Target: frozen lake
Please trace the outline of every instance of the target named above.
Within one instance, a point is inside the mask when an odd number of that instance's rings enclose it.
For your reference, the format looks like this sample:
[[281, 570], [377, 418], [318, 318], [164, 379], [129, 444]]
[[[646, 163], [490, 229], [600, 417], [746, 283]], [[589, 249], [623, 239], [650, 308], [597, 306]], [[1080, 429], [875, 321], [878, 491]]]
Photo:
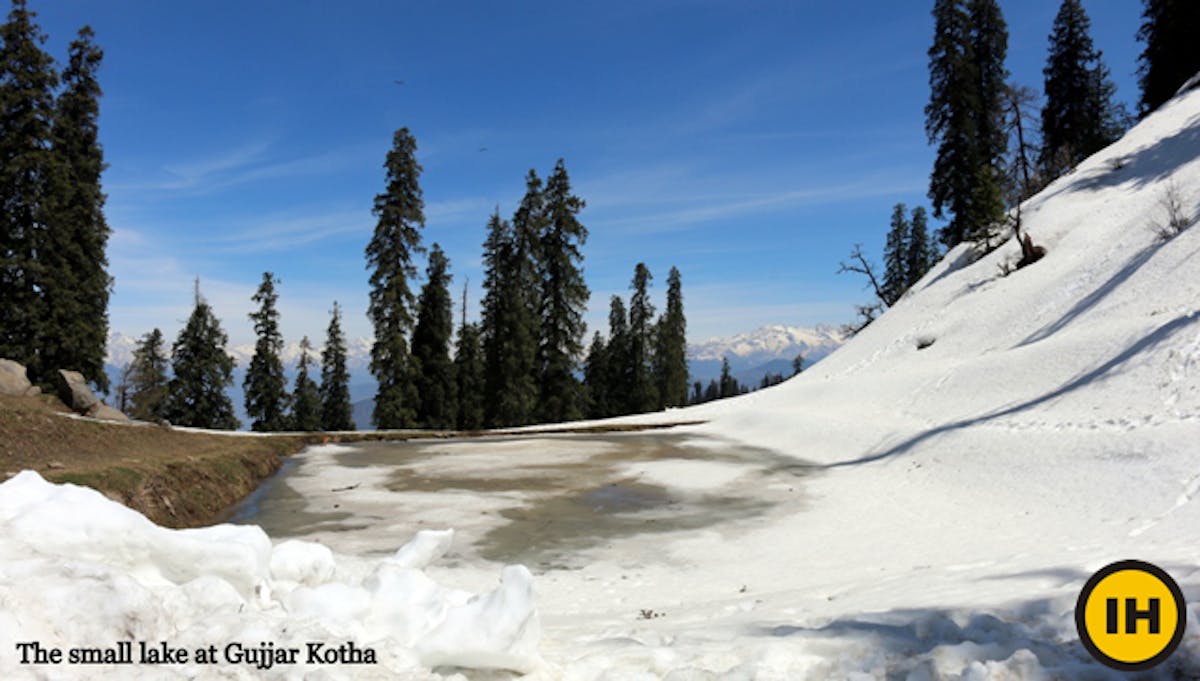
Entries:
[[337, 551], [362, 555], [387, 554], [420, 529], [453, 527], [456, 531], [455, 547], [447, 557], [448, 564], [487, 562], [524, 564], [535, 572], [578, 568], [615, 551], [626, 560], [655, 561], [664, 556], [649, 543], [646, 551], [629, 553], [642, 540], [704, 530], [735, 533], [762, 523], [767, 516], [801, 510], [804, 504], [803, 483], [812, 467], [774, 453], [666, 431], [595, 435], [545, 435], [365, 443], [309, 450], [288, 460], [280, 472], [229, 513], [231, 522], [261, 525], [274, 539], [295, 538], [322, 541]]

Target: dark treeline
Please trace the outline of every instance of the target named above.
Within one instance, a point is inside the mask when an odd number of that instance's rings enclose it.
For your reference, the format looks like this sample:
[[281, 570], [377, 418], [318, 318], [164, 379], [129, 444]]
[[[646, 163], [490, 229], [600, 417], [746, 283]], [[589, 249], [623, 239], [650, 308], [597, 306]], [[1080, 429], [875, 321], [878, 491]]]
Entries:
[[587, 414], [589, 418], [599, 418], [657, 410], [687, 405], [689, 396], [688, 371], [686, 356], [686, 321], [683, 310], [682, 280], [678, 269], [671, 267], [667, 281], [666, 309], [657, 319], [649, 295], [653, 275], [644, 263], [638, 263], [634, 270], [628, 307], [620, 297], [615, 295], [610, 299], [609, 332], [606, 340], [598, 331], [594, 334], [584, 366], [584, 382], [587, 398]]

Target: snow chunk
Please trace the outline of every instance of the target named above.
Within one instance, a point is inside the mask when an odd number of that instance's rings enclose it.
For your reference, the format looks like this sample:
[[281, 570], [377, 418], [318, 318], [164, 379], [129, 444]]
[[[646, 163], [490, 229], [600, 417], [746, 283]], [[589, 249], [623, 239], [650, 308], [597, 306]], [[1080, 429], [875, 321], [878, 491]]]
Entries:
[[[341, 568], [335, 555], [322, 544], [293, 540], [274, 545], [260, 528], [226, 525], [190, 530], [169, 530], [85, 487], [50, 484], [33, 471], [24, 471], [0, 485], [0, 602], [9, 615], [0, 614], [0, 649], [12, 651], [17, 641], [36, 640], [48, 647], [111, 646], [122, 640], [157, 642], [192, 648], [238, 642], [252, 646], [266, 642], [303, 649], [307, 641], [322, 642], [332, 648], [345, 644], [377, 651], [379, 662], [364, 672], [366, 677], [394, 678], [397, 671], [433, 665], [530, 671], [542, 665], [538, 650], [540, 631], [530, 572], [521, 565], [503, 569], [500, 584], [492, 593], [477, 595], [437, 585], [422, 570], [449, 550], [454, 531], [424, 531], [373, 569]], [[335, 671], [300, 657], [295, 665], [283, 665], [266, 676]], [[31, 671], [18, 665], [18, 656], [0, 655], [0, 679]], [[227, 668], [221, 673], [257, 671]]]

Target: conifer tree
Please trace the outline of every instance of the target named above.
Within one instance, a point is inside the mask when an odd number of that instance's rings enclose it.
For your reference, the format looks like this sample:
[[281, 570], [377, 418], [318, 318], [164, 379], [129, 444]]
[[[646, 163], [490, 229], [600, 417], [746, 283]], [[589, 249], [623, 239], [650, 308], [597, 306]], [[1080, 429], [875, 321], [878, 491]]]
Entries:
[[535, 260], [537, 241], [536, 215], [540, 212], [540, 181], [531, 170], [527, 183], [527, 194], [512, 223], [501, 219], [497, 210], [490, 219], [484, 249], [485, 272], [482, 335], [485, 369], [485, 398], [486, 422], [491, 426], [525, 425], [532, 422], [536, 413], [538, 394], [536, 366], [537, 352], [537, 286]]
[[352, 416], [352, 408], [349, 389], [350, 376], [346, 366], [346, 341], [340, 325], [341, 315], [340, 307], [335, 300], [333, 307], [325, 344], [321, 354], [321, 382], [318, 392], [320, 399], [320, 429], [326, 431], [355, 430], [355, 425]]
[[467, 286], [464, 282], [462, 297], [462, 322], [459, 328], [454, 361], [454, 374], [456, 386], [457, 404], [456, 425], [461, 430], [476, 430], [485, 426], [484, 393], [484, 370], [479, 325], [467, 323]]
[[257, 339], [254, 353], [243, 382], [247, 415], [252, 419], [251, 430], [259, 432], [270, 432], [284, 430], [287, 425], [287, 395], [281, 355], [284, 343], [279, 328], [278, 312], [276, 306], [278, 298], [275, 288], [277, 281], [271, 272], [265, 272], [261, 283], [251, 300], [259, 304], [259, 309], [248, 315], [253, 323]]
[[904, 264], [906, 284], [905, 289], [910, 288], [920, 280], [936, 262], [936, 251], [929, 238], [927, 226], [927, 216], [924, 207], [918, 206], [912, 210], [908, 236], [905, 241], [906, 245]]
[[648, 412], [655, 408], [657, 401], [657, 392], [652, 373], [652, 351], [654, 344], [652, 319], [655, 311], [649, 297], [648, 290], [652, 275], [644, 263], [637, 263], [630, 287], [633, 291], [630, 298], [629, 315], [629, 354], [630, 386], [628, 396], [628, 410], [634, 413]]
[[594, 333], [584, 365], [584, 377], [583, 381], [585, 396], [585, 413], [588, 418], [603, 418], [611, 414], [608, 391], [609, 368], [607, 360], [607, 348], [602, 335], [598, 331]]
[[141, 338], [134, 351], [128, 378], [129, 400], [128, 414], [131, 418], [147, 421], [156, 421], [164, 417], [165, 411], [164, 406], [168, 391], [168, 359], [165, 355], [164, 338], [161, 331], [156, 328]]
[[719, 398], [726, 398], [735, 396], [741, 393], [740, 387], [737, 381], [732, 375], [730, 366], [727, 357], [722, 357], [722, 366], [719, 381]]
[[890, 307], [896, 303], [907, 289], [909, 276], [906, 259], [909, 249], [908, 241], [910, 228], [906, 215], [906, 206], [902, 203], [896, 203], [894, 208], [884, 250], [884, 280], [882, 286], [882, 298], [885, 304]]
[[174, 376], [170, 382], [164, 412], [166, 418], [175, 425], [213, 429], [234, 430], [240, 426], [226, 391], [233, 381], [234, 360], [226, 351], [227, 337], [211, 308], [199, 293], [199, 283], [197, 279], [194, 309], [186, 325], [173, 345], [172, 352]]
[[609, 333], [604, 360], [608, 377], [604, 384], [604, 393], [607, 398], [607, 408], [605, 416], [613, 416], [633, 413], [629, 396], [632, 389], [633, 372], [631, 354], [631, 340], [628, 322], [628, 314], [623, 301], [619, 296], [613, 295], [610, 300], [609, 325]]
[[686, 353], [686, 320], [684, 315], [681, 276], [678, 268], [672, 267], [669, 273], [666, 308], [658, 324], [655, 339], [654, 363], [658, 397], [658, 408], [683, 406], [687, 404], [688, 390], [688, 367]]
[[98, 137], [99, 98], [101, 93], [96, 74], [104, 53], [93, 43], [94, 33], [86, 26], [70, 44], [68, 65], [62, 74], [63, 90], [57, 99], [51, 134], [53, 164], [46, 176], [50, 188], [47, 239], [41, 254], [45, 284], [42, 290], [46, 313], [46, 325], [41, 347], [43, 365], [49, 370], [64, 368], [77, 370], [100, 389], [107, 392], [108, 380], [104, 367], [108, 326], [108, 300], [112, 281], [107, 272], [106, 245], [110, 231], [103, 212], [105, 197], [99, 181], [105, 165]]
[[1038, 161], [1048, 178], [1056, 177], [1082, 160], [1116, 140], [1121, 132], [1118, 113], [1112, 100], [1115, 90], [1099, 51], [1095, 49], [1090, 34], [1090, 21], [1079, 0], [1063, 0], [1054, 22], [1047, 63], [1043, 71], [1045, 102], [1042, 112], [1042, 148]]
[[460, 430], [478, 430], [485, 426], [484, 387], [484, 370], [479, 325], [472, 323], [462, 325], [459, 329], [454, 362], [457, 398], [457, 408], [456, 425]]
[[967, 239], [981, 238], [1003, 215], [1003, 158], [1007, 142], [1002, 116], [1006, 72], [1004, 65], [1007, 43], [1007, 29], [995, 0], [936, 0], [933, 12], [935, 19], [935, 38], [929, 52], [931, 95], [926, 110], [926, 131], [930, 141], [938, 145], [929, 193], [936, 217], [951, 216], [940, 238], [949, 248]]
[[588, 231], [576, 216], [586, 205], [584, 201], [573, 194], [564, 161], [560, 158], [546, 184], [544, 194], [544, 216], [540, 235], [538, 264], [541, 289], [539, 304], [540, 328], [537, 359], [540, 376], [540, 417], [543, 422], [562, 422], [580, 418], [579, 383], [574, 373], [586, 327], [582, 317], [590, 294], [583, 277], [581, 264], [583, 257], [580, 248], [586, 241]]
[[52, 58], [40, 48], [45, 38], [23, 0], [14, 0], [8, 19], [0, 28], [0, 207], [0, 356], [23, 363], [32, 382], [46, 385], [58, 368], [44, 363], [41, 348], [48, 342], [60, 348], [57, 332], [49, 326], [43, 291], [55, 285], [41, 258], [46, 246], [52, 199], [49, 179], [54, 175], [57, 158], [51, 149], [51, 128], [54, 111], [53, 93], [58, 81]]
[[300, 343], [300, 354], [294, 386], [290, 401], [291, 409], [288, 421], [288, 428], [295, 431], [309, 432], [321, 430], [321, 400], [317, 384], [310, 378], [309, 367], [313, 360], [312, 355], [313, 348], [307, 336], [304, 336]]
[[439, 245], [434, 243], [430, 251], [426, 273], [427, 279], [419, 297], [417, 321], [412, 340], [412, 354], [417, 370], [416, 383], [418, 394], [416, 422], [420, 427], [438, 429], [451, 429], [455, 427], [457, 412], [454, 367], [449, 351], [452, 333], [452, 315], [449, 283], [452, 278], [448, 272], [449, 262]]
[[373, 236], [366, 249], [367, 266], [372, 269], [370, 300], [368, 311], [375, 332], [370, 368], [379, 385], [374, 404], [373, 421], [378, 428], [405, 428], [415, 424], [418, 397], [415, 383], [416, 377], [407, 340], [413, 326], [413, 295], [408, 282], [416, 273], [412, 256], [422, 251], [420, 231], [424, 226], [423, 200], [419, 180], [422, 169], [415, 157], [417, 143], [406, 127], [395, 132], [392, 147], [385, 159], [386, 189], [375, 197], [373, 213], [378, 219]]
[[1200, 4], [1193, 0], [1144, 0], [1143, 20], [1136, 37], [1146, 44], [1139, 58], [1140, 114], [1144, 117], [1172, 97], [1183, 84], [1200, 70], [1200, 50], [1196, 49], [1197, 37], [1200, 33]]
[[804, 359], [803, 354], [798, 354], [792, 361], [793, 376], [798, 375], [804, 371]]
[[721, 396], [721, 384], [718, 383], [717, 379], [711, 379], [703, 394], [702, 402], [710, 402], [720, 398]]

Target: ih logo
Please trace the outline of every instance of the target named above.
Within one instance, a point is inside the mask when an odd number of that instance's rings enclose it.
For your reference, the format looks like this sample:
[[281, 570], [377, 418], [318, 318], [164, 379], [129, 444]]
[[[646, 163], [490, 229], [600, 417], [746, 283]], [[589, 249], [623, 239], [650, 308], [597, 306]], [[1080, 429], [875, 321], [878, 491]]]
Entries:
[[1075, 611], [1076, 623], [1081, 642], [1097, 660], [1112, 668], [1124, 671], [1147, 670], [1168, 658], [1182, 640], [1186, 623], [1185, 603], [1179, 587], [1166, 572], [1154, 565], [1136, 560], [1124, 560], [1105, 566], [1090, 578], [1079, 595]]

